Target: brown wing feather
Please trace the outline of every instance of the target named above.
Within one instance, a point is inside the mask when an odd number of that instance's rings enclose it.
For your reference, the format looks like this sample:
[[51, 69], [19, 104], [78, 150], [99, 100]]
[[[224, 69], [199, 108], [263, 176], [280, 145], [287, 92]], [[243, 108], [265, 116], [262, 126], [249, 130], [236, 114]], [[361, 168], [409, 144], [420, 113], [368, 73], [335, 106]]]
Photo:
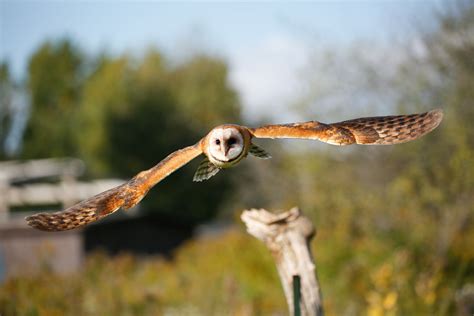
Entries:
[[141, 172], [127, 182], [121, 185], [106, 191], [70, 207], [63, 211], [52, 213], [41, 213], [35, 214], [26, 218], [28, 225], [41, 230], [48, 231], [62, 231], [77, 228], [98, 220], [116, 211], [121, 208], [127, 209], [137, 204], [147, 193], [153, 186], [173, 172], [181, 167], [202, 153], [200, 143], [185, 148], [172, 153], [151, 169]]
[[429, 112], [418, 114], [390, 116], [385, 116], [361, 118], [330, 124], [326, 124], [315, 121], [280, 125], [269, 125], [249, 130], [256, 138], [291, 138], [314, 139], [336, 145], [362, 144], [385, 145], [403, 143], [416, 139], [428, 133], [438, 126], [443, 118], [443, 111], [438, 109]]

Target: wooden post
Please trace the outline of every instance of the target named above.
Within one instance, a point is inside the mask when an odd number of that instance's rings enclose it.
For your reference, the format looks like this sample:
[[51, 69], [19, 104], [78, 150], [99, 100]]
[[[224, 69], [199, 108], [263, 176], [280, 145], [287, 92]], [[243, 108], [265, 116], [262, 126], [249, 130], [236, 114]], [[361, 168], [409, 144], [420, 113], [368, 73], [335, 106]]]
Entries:
[[[292, 208], [291, 210], [278, 214], [274, 214], [262, 209], [247, 210], [242, 213], [241, 218], [246, 225], [248, 233], [265, 243], [275, 260], [277, 268], [284, 291], [291, 316], [295, 316], [295, 311], [301, 311], [301, 315], [323, 315], [322, 301], [321, 294], [316, 274], [316, 266], [311, 253], [309, 245], [311, 240], [315, 234], [315, 229], [311, 221], [300, 212], [298, 208]], [[299, 276], [300, 290], [301, 294], [299, 308], [295, 308], [294, 289], [294, 276]]]

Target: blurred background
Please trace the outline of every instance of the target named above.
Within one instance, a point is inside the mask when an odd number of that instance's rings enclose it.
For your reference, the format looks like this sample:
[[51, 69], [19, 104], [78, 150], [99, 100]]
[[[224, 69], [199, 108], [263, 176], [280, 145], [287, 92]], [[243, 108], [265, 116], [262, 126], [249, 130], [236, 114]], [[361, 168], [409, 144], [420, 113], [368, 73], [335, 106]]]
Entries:
[[[243, 209], [261, 207], [278, 212], [297, 205], [311, 218], [319, 231], [313, 245], [327, 315], [470, 315], [474, 314], [474, 114], [474, 2], [468, 1], [380, 1], [325, 3], [225, 3], [0, 1], [0, 315], [286, 315], [287, 307], [272, 258], [263, 245], [247, 234], [238, 217]], [[155, 164], [175, 150], [194, 143], [215, 126], [226, 122], [251, 125], [313, 120], [332, 122], [365, 116], [415, 113], [441, 107], [446, 115], [439, 129], [417, 141], [397, 146], [340, 148], [308, 141], [257, 141], [273, 155], [272, 160], [249, 159], [201, 184], [190, 181], [200, 159], [195, 160], [157, 185], [137, 208], [111, 216], [82, 230], [52, 234], [27, 229], [22, 217], [41, 210], [56, 211], [120, 183]]]

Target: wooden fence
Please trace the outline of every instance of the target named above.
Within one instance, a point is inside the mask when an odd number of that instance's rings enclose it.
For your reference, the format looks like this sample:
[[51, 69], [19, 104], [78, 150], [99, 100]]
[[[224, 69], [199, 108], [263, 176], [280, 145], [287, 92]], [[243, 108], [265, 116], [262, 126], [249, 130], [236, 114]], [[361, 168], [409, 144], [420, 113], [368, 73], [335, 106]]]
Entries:
[[46, 268], [59, 273], [64, 273], [77, 270], [80, 266], [84, 251], [84, 237], [80, 230], [52, 234], [32, 229], [25, 224], [24, 217], [31, 213], [25, 212], [11, 212], [12, 208], [19, 207], [33, 210], [56, 204], [58, 208], [64, 208], [89, 197], [123, 183], [123, 180], [109, 179], [86, 182], [78, 181], [78, 177], [84, 173], [84, 164], [79, 159], [44, 159], [42, 160], [0, 162], [0, 280], [20, 274], [36, 273]]

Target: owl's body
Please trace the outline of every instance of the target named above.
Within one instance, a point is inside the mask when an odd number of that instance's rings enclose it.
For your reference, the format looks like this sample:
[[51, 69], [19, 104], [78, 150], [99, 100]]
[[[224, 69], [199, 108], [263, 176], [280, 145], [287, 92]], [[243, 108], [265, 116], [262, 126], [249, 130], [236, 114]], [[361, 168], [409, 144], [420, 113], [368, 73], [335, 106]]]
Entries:
[[277, 125], [270, 125], [254, 128], [231, 124], [220, 125], [211, 130], [207, 135], [194, 145], [175, 151], [149, 170], [143, 171], [122, 185], [99, 194], [89, 199], [79, 203], [63, 211], [54, 213], [39, 213], [26, 218], [29, 225], [35, 228], [48, 231], [57, 231], [71, 229], [82, 226], [100, 219], [112, 213], [121, 208], [127, 209], [137, 204], [152, 187], [170, 174], [201, 154], [206, 156], [199, 166], [194, 177], [194, 181], [201, 181], [206, 180], [218, 173], [222, 169], [233, 167], [250, 154], [259, 158], [267, 159], [271, 156], [263, 149], [251, 142], [255, 138], [292, 138], [317, 140], [336, 145], [364, 144], [369, 145], [389, 145], [402, 143], [414, 140], [430, 132], [438, 126], [443, 116], [442, 110], [434, 110], [429, 112], [418, 114], [361, 118], [337, 123], [327, 124], [315, 121]]

